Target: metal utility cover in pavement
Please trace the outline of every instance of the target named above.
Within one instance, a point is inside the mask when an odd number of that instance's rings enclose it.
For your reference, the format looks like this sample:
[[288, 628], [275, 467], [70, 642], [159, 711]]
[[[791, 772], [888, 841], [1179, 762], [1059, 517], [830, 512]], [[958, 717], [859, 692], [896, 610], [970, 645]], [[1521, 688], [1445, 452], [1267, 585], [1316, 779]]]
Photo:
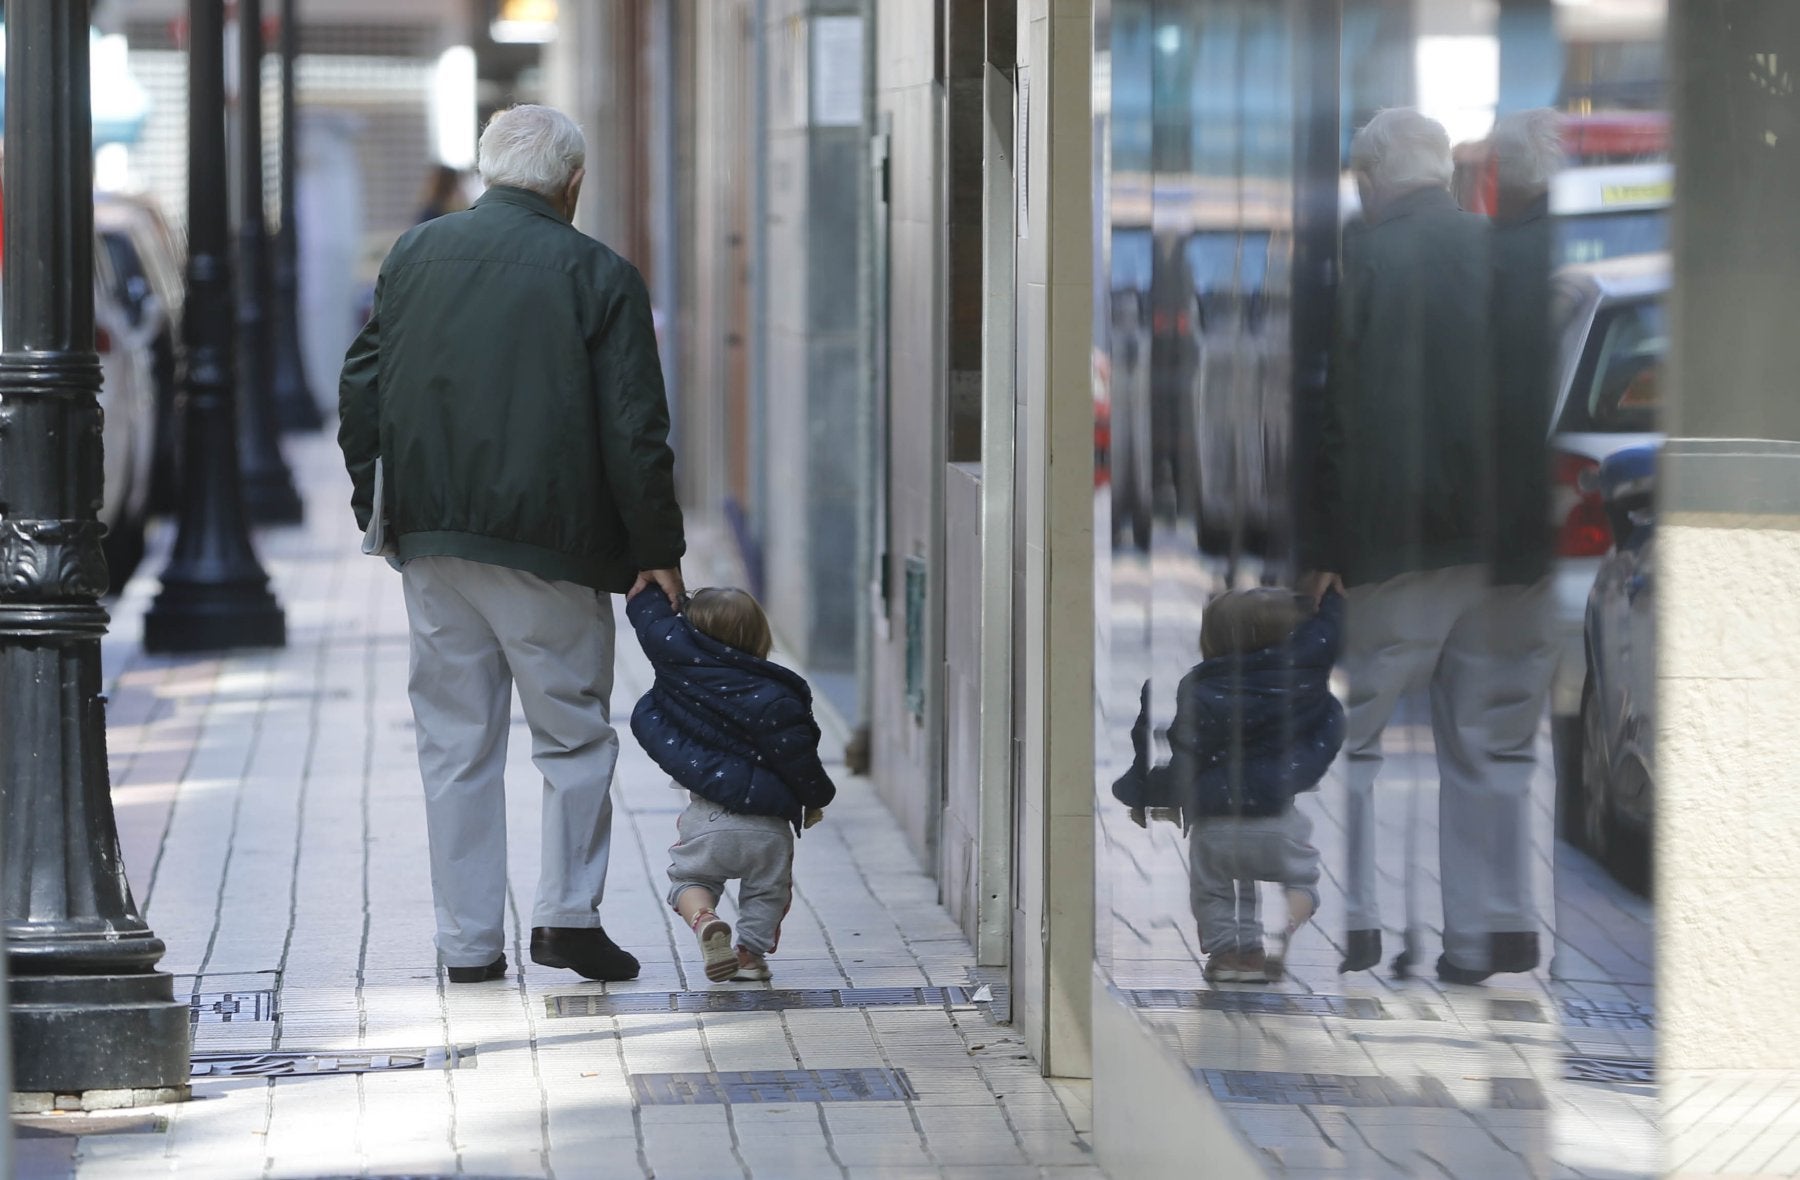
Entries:
[[248, 1077], [274, 1077], [336, 1075], [405, 1070], [442, 1070], [473, 1067], [476, 1048], [472, 1045], [377, 1051], [323, 1052], [284, 1051], [243, 1053], [201, 1053], [191, 1057], [190, 1075], [192, 1080], [219, 1080]]
[[1650, 1029], [1654, 1026], [1653, 1008], [1627, 1001], [1599, 1001], [1569, 998], [1562, 1001], [1565, 1022], [1578, 1026], [1622, 1030]]
[[1141, 1010], [1200, 1010], [1259, 1015], [1332, 1016], [1352, 1019], [1375, 1020], [1388, 1019], [1388, 1014], [1380, 1001], [1372, 998], [1323, 995], [1293, 995], [1280, 993], [1165, 989], [1136, 989], [1126, 993], [1135, 1007]]
[[638, 1105], [702, 1105], [807, 1103], [911, 1100], [917, 1097], [903, 1069], [879, 1068], [843, 1068], [839, 1069], [637, 1074], [629, 1076], [633, 1094]]
[[1648, 1058], [1609, 1057], [1571, 1054], [1564, 1057], [1564, 1077], [1570, 1080], [1615, 1084], [1655, 1085], [1655, 1062]]
[[190, 1001], [190, 1023], [240, 1023], [273, 1021], [276, 1016], [276, 999], [273, 989], [244, 992], [216, 992], [195, 994]]
[[1454, 1107], [1458, 1105], [1441, 1080], [1423, 1076], [1409, 1081], [1380, 1076], [1200, 1069], [1193, 1072], [1221, 1102], [1301, 1106], [1323, 1105], [1351, 1107]]
[[1493, 1021], [1547, 1023], [1548, 1019], [1542, 1006], [1536, 1000], [1492, 998], [1488, 1000], [1488, 1018]]
[[974, 991], [960, 986], [826, 989], [727, 989], [657, 993], [580, 993], [549, 996], [544, 999], [548, 1018], [566, 1018], [675, 1013], [703, 1013], [832, 1008], [901, 1007], [949, 1008], [973, 1005]]

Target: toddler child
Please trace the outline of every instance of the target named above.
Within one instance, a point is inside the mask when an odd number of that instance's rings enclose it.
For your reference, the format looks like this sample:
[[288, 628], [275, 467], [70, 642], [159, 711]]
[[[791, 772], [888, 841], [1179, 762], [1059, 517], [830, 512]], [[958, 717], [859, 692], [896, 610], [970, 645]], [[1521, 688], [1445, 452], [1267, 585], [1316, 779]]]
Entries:
[[[1202, 660], [1179, 683], [1174, 719], [1167, 734], [1172, 758], [1166, 766], [1150, 767], [1148, 690], [1133, 734], [1137, 760], [1113, 788], [1141, 825], [1146, 809], [1179, 809], [1189, 831], [1190, 899], [1207, 962], [1203, 974], [1213, 981], [1264, 982], [1281, 977], [1288, 942], [1318, 907], [1319, 853], [1310, 843], [1312, 823], [1292, 805], [1295, 794], [1316, 788], [1343, 743], [1344, 711], [1327, 684], [1340, 644], [1343, 598], [1331, 592], [1315, 607], [1310, 597], [1268, 587], [1224, 593], [1205, 608], [1200, 637]], [[1289, 914], [1277, 958], [1265, 954], [1257, 893], [1259, 880], [1283, 885]]]
[[[780, 925], [791, 902], [794, 835], [817, 821], [836, 791], [818, 756], [820, 733], [812, 714], [810, 689], [802, 676], [766, 659], [773, 642], [765, 614], [750, 593], [732, 588], [702, 589], [688, 597], [681, 612], [654, 586], [629, 599], [626, 610], [655, 672], [654, 684], [633, 710], [632, 731], [645, 750], [691, 799], [677, 822], [678, 839], [671, 849], [669, 902], [696, 933], [709, 981], [770, 979], [766, 958], [776, 950]], [[728, 880], [738, 880], [738, 935], [713, 911]]]

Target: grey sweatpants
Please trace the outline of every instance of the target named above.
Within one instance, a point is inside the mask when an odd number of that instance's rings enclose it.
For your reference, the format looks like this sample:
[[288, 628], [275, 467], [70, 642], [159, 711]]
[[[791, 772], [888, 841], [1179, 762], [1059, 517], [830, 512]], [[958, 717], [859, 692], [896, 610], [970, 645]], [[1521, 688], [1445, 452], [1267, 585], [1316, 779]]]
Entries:
[[675, 906], [681, 893], [689, 887], [700, 886], [719, 898], [728, 880], [738, 880], [736, 944], [762, 956], [776, 951], [781, 924], [791, 903], [794, 832], [791, 823], [778, 817], [741, 815], [693, 794], [677, 822], [678, 840], [671, 848], [669, 905]]
[[1259, 906], [1258, 881], [1269, 881], [1310, 894], [1316, 907], [1319, 897], [1316, 886], [1321, 874], [1319, 852], [1310, 842], [1313, 824], [1309, 818], [1291, 806], [1285, 813], [1274, 817], [1210, 818], [1197, 820], [1189, 834], [1191, 904], [1205, 954], [1262, 948], [1264, 935]]
[[508, 881], [504, 777], [514, 684], [533, 736], [533, 761], [543, 777], [540, 872], [531, 925], [595, 928], [607, 871], [612, 813], [610, 791], [619, 743], [610, 719], [615, 627], [611, 596], [574, 583], [551, 582], [517, 570], [450, 557], [418, 557], [403, 564], [402, 578], [411, 632], [410, 692], [424, 789], [439, 952], [445, 966], [485, 966], [501, 954]]
[[1439, 855], [1445, 954], [1453, 964], [1477, 970], [1487, 967], [1488, 933], [1536, 931], [1531, 889], [1530, 791], [1535, 768], [1535, 743], [1556, 662], [1547, 582], [1531, 587], [1491, 587], [1481, 566], [1466, 566], [1409, 574], [1349, 591], [1343, 664], [1348, 693], [1345, 753], [1347, 850], [1346, 929], [1380, 929], [1373, 789], [1383, 761], [1382, 735], [1402, 695], [1428, 686], [1439, 783]]

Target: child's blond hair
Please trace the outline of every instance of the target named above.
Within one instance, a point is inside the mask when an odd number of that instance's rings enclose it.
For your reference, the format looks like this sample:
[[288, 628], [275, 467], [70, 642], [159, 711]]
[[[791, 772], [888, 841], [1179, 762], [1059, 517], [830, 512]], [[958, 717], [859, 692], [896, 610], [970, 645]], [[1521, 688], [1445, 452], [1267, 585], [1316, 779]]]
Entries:
[[742, 588], [703, 588], [689, 595], [685, 613], [688, 623], [696, 630], [722, 643], [761, 658], [767, 658], [772, 646], [772, 633], [766, 616], [754, 597]]
[[1253, 589], [1230, 591], [1213, 600], [1205, 609], [1200, 636], [1201, 654], [1206, 660], [1229, 654], [1242, 654], [1277, 645], [1285, 641], [1312, 612], [1310, 600], [1291, 591], [1274, 587], [1259, 587]]

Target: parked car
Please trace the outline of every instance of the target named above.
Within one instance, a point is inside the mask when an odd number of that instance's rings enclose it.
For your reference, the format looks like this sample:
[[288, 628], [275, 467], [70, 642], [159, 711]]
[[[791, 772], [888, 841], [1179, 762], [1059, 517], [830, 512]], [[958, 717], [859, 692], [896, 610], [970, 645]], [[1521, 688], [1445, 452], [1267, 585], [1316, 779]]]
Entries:
[[100, 518], [108, 529], [104, 542], [112, 591], [118, 592], [143, 558], [156, 434], [157, 405], [152, 338], [144, 326], [133, 322], [130, 311], [113, 296], [120, 283], [108, 257], [97, 240], [95, 287], [96, 344], [102, 366], [102, 388], [98, 397], [103, 414], [103, 466], [105, 485]]
[[149, 339], [156, 403], [154, 448], [148, 507], [153, 514], [171, 511], [175, 506], [178, 440], [175, 403], [178, 390], [177, 361], [185, 286], [182, 271], [185, 249], [153, 200], [141, 196], [107, 192], [96, 194], [96, 227], [114, 272], [114, 299], [139, 333]]
[[1560, 656], [1550, 699], [1558, 781], [1565, 794], [1579, 773], [1580, 707], [1587, 666], [1583, 634], [1590, 592], [1617, 538], [1595, 478], [1603, 461], [1621, 450], [1659, 443], [1659, 377], [1667, 346], [1666, 297], [1669, 285], [1668, 256], [1653, 253], [1562, 268], [1552, 281], [1551, 310], [1559, 333], [1556, 376], [1557, 395], [1550, 441], [1557, 533], [1557, 562], [1554, 577], [1554, 613]]
[[1655, 667], [1654, 495], [1656, 446], [1634, 446], [1612, 454], [1588, 481], [1603, 503], [1617, 542], [1602, 563], [1586, 604], [1584, 633], [1585, 675], [1580, 701], [1576, 773], [1563, 791], [1561, 810], [1564, 835], [1606, 865], [1622, 882], [1639, 891], [1649, 890], [1654, 789]]
[[103, 497], [98, 516], [108, 530], [103, 542], [113, 591], [120, 588], [142, 558], [154, 432], [155, 399], [148, 342], [136, 332], [124, 310], [110, 296], [116, 281], [107, 258], [97, 249], [95, 283], [95, 341], [103, 378], [98, 400], [102, 411], [102, 451]]

